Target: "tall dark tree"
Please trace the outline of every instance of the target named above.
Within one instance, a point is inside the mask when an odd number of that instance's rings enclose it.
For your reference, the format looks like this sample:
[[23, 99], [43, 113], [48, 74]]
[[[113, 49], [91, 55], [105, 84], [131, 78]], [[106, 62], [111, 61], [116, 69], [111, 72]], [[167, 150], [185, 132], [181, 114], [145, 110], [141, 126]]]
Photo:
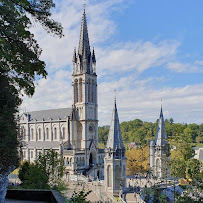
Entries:
[[34, 93], [35, 87], [34, 82], [36, 76], [46, 78], [47, 74], [45, 67], [45, 63], [39, 59], [42, 51], [30, 30], [33, 21], [30, 20], [29, 16], [44, 27], [44, 28], [48, 33], [62, 37], [62, 28], [61, 24], [54, 21], [51, 17], [51, 8], [56, 7], [52, 0], [1, 0], [0, 3], [0, 155], [0, 202], [4, 202], [6, 191], [6, 187], [8, 180], [8, 175], [18, 164], [18, 158], [17, 147], [18, 147], [16, 117], [17, 108], [21, 103], [20, 94], [25, 94], [31, 97]]

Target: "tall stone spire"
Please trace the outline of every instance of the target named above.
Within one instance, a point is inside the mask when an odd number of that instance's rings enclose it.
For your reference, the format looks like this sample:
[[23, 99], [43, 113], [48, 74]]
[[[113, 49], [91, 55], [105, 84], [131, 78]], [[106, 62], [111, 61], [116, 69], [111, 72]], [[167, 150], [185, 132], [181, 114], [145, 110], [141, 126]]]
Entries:
[[86, 18], [85, 7], [84, 10], [82, 19], [80, 35], [79, 45], [78, 52], [79, 56], [80, 54], [81, 62], [85, 60], [89, 65], [90, 61], [90, 54], [91, 56], [90, 47], [88, 33], [87, 23]]
[[155, 144], [158, 146], [162, 146], [167, 143], [167, 136], [165, 127], [163, 114], [162, 107], [161, 105], [161, 110], [159, 119], [158, 123], [156, 136], [155, 140]]
[[115, 151], [117, 149], [125, 148], [124, 147], [122, 137], [121, 131], [120, 128], [119, 119], [117, 109], [116, 103], [116, 99], [115, 98], [113, 112], [112, 117], [111, 124], [109, 132], [108, 139], [106, 147], [111, 149]]

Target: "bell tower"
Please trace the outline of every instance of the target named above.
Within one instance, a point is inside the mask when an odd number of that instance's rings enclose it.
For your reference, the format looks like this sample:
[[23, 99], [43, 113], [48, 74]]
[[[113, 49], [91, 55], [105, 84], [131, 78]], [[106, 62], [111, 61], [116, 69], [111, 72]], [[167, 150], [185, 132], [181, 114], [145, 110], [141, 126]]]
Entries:
[[98, 145], [98, 115], [97, 92], [97, 86], [96, 63], [96, 59], [94, 50], [93, 48], [91, 52], [89, 41], [87, 23], [86, 18], [85, 7], [84, 9], [81, 26], [80, 37], [79, 41], [78, 54], [75, 47], [75, 50], [74, 48], [73, 61], [72, 88], [72, 94], [73, 96], [72, 101], [73, 107], [77, 113], [77, 121], [78, 119], [76, 130], [77, 128], [77, 132], [74, 132], [74, 138], [76, 145], [76, 149], [88, 149], [93, 142], [96, 149]]

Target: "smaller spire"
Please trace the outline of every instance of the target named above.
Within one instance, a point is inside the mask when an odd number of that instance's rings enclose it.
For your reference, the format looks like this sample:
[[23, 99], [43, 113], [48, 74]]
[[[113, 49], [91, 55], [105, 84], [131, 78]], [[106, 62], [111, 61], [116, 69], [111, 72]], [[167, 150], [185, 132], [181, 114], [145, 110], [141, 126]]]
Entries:
[[121, 131], [120, 128], [119, 118], [118, 115], [116, 103], [116, 100], [114, 100], [115, 104], [114, 105], [112, 116], [111, 124], [109, 132], [107, 144], [107, 148], [109, 148], [115, 151], [117, 147], [121, 148], [124, 148], [122, 137]]
[[76, 50], [76, 46], [74, 49], [73, 57], [73, 61], [72, 59], [73, 63], [76, 63], [77, 59]]
[[163, 114], [162, 105], [161, 106], [160, 117], [158, 123], [156, 136], [155, 141], [156, 145], [162, 146], [163, 145], [167, 142], [166, 139], [167, 141], [167, 136], [164, 122], [164, 118]]
[[92, 62], [95, 63], [96, 63], [96, 60], [94, 48], [93, 46], [92, 58]]

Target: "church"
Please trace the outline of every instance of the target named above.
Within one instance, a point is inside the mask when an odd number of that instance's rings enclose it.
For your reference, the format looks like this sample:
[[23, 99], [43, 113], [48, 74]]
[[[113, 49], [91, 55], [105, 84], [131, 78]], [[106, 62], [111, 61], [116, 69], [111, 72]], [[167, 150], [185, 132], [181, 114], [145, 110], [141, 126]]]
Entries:
[[[98, 149], [98, 112], [97, 89], [96, 58], [94, 49], [90, 49], [85, 9], [84, 9], [81, 26], [79, 44], [78, 50], [74, 50], [72, 62], [73, 62], [72, 85], [72, 108], [55, 109], [29, 112], [25, 112], [20, 117], [20, 133], [23, 141], [22, 154], [22, 160], [27, 160], [31, 162], [35, 161], [40, 153], [44, 154], [46, 150], [53, 149], [63, 155], [66, 175], [76, 174], [80, 173], [97, 178], [104, 178], [104, 175], [108, 176], [107, 184], [107, 189], [109, 189], [116, 193], [120, 190], [120, 180], [125, 187], [126, 163], [125, 150], [122, 139], [116, 104], [116, 99], [113, 111], [113, 115], [106, 149]], [[106, 171], [104, 174], [104, 167], [106, 167]], [[122, 177], [118, 178], [121, 173]]]

